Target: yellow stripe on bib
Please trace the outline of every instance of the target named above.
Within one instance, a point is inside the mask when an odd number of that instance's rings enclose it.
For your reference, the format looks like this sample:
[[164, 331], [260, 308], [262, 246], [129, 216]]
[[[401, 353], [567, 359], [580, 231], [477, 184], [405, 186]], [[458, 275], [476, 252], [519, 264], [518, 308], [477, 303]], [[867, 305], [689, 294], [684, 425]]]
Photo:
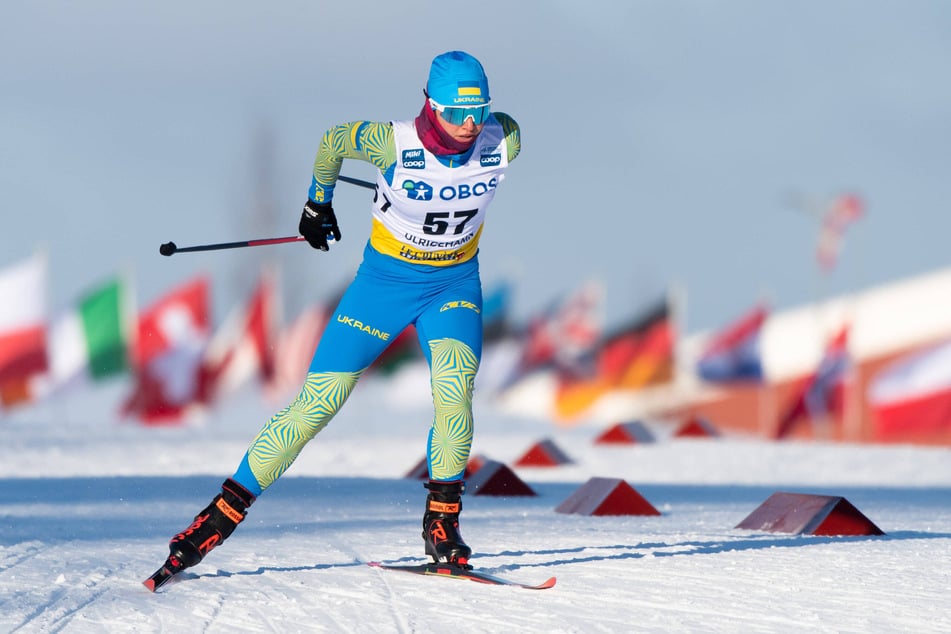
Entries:
[[468, 239], [464, 236], [455, 241], [448, 239], [439, 241], [451, 246], [449, 248], [430, 251], [421, 249], [410, 243], [399, 240], [377, 219], [373, 218], [370, 239], [370, 244], [379, 252], [396, 258], [405, 262], [435, 266], [446, 266], [467, 261], [476, 254], [483, 226], [476, 233]]

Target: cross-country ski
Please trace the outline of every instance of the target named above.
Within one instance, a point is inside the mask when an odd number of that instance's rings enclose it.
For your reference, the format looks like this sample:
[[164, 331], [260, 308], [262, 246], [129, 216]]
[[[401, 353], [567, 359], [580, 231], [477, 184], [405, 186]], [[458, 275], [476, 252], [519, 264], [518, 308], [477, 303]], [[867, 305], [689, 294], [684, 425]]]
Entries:
[[557, 579], [553, 576], [538, 584], [529, 584], [490, 574], [474, 569], [469, 569], [451, 565], [430, 563], [410, 565], [386, 564], [379, 562], [368, 562], [369, 566], [384, 570], [397, 571], [420, 575], [440, 577], [462, 580], [468, 580], [480, 583], [492, 585], [513, 586], [528, 589], [548, 589], [555, 586]]

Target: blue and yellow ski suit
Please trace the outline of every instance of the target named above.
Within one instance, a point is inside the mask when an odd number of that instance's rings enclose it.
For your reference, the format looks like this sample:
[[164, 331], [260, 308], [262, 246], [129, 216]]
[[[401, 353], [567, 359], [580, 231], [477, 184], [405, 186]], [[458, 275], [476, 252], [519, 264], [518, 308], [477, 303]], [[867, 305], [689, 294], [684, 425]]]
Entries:
[[290, 405], [274, 415], [255, 437], [233, 478], [257, 497], [290, 467], [306, 443], [325, 427], [344, 404], [362, 374], [404, 328], [413, 323], [430, 369], [434, 412], [427, 452], [431, 480], [448, 481], [462, 479], [473, 437], [472, 390], [482, 351], [482, 295], [477, 253], [485, 213], [507, 166], [520, 152], [520, 130], [514, 119], [502, 113], [493, 113], [469, 150], [459, 156], [436, 156], [423, 147], [410, 120], [385, 123], [358, 121], [336, 126], [324, 133], [315, 162], [309, 198], [318, 203], [330, 202], [343, 159], [360, 159], [379, 168], [373, 205], [373, 225], [361, 265], [331, 317], [313, 357], [302, 390]]

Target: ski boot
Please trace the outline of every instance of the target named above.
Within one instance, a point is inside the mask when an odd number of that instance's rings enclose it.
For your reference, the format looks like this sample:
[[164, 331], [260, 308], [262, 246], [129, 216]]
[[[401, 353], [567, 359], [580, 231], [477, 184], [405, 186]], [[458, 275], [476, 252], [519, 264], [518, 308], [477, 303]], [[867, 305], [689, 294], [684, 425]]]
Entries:
[[255, 496], [230, 477], [222, 485], [222, 493], [218, 494], [207, 507], [196, 516], [192, 524], [184, 531], [174, 536], [169, 542], [170, 552], [169, 561], [177, 566], [179, 570], [196, 565], [214, 548], [226, 539], [244, 519], [248, 508], [255, 501]]
[[255, 501], [255, 496], [234, 480], [229, 478], [222, 485], [222, 492], [213, 499], [210, 505], [198, 514], [188, 528], [171, 539], [169, 545], [170, 553], [163, 566], [143, 582], [144, 586], [153, 592], [167, 583], [181, 571], [200, 562], [204, 556], [228, 537], [245, 517], [248, 507]]
[[464, 491], [464, 481], [442, 482], [431, 481], [423, 485], [430, 491], [427, 498], [426, 509], [423, 520], [423, 536], [426, 554], [432, 557], [436, 563], [447, 563], [466, 569], [471, 569], [468, 560], [471, 555], [471, 548], [464, 542], [459, 530], [459, 514], [462, 508], [461, 497]]

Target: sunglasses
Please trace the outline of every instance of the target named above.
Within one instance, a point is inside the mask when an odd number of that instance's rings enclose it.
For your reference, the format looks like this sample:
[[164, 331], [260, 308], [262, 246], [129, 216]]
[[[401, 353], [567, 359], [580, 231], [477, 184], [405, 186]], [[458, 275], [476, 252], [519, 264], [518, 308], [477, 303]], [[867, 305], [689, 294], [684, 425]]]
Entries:
[[459, 126], [464, 124], [466, 118], [472, 118], [474, 125], [480, 125], [485, 123], [490, 114], [490, 104], [471, 106], [445, 106], [440, 104], [429, 98], [429, 102], [433, 109], [439, 112], [448, 123]]

